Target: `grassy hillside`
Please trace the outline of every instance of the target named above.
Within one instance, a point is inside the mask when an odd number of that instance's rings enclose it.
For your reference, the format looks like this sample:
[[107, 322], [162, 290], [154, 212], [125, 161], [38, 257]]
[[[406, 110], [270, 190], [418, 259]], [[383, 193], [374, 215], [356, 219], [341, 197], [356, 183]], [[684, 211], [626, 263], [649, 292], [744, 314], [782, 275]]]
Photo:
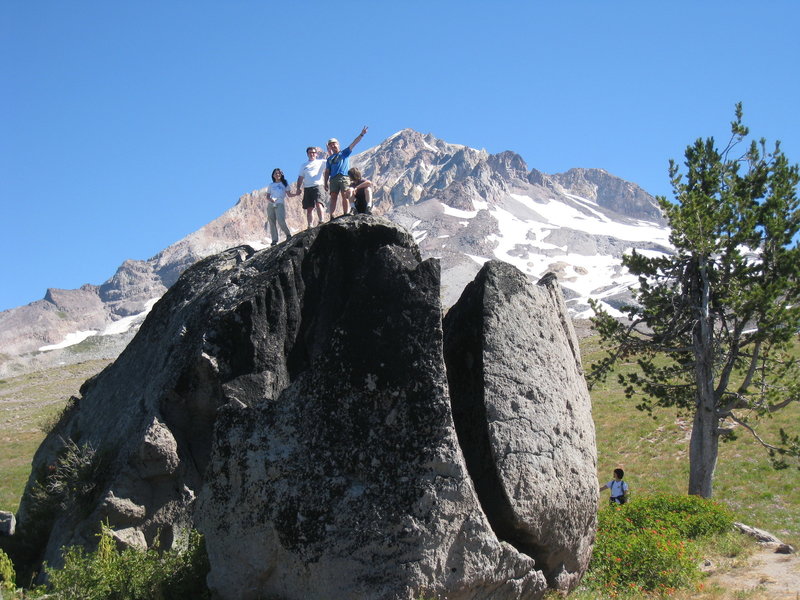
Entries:
[[[692, 418], [689, 414], [679, 414], [673, 409], [662, 409], [650, 416], [635, 408], [636, 400], [626, 399], [614, 376], [592, 390], [593, 414], [596, 427], [598, 454], [598, 477], [602, 483], [611, 480], [613, 468], [621, 467], [633, 494], [687, 493], [689, 473], [688, 452]], [[777, 471], [771, 467], [766, 451], [742, 429], [737, 440], [721, 444], [714, 486], [714, 498], [728, 505], [740, 521], [771, 532], [797, 548], [800, 539], [800, 470], [788, 469]], [[764, 423], [760, 430], [766, 439], [776, 439], [779, 427], [796, 432], [800, 429], [800, 406], [791, 406]], [[602, 355], [596, 336], [581, 340], [584, 368]]]
[[111, 361], [105, 360], [94, 360], [18, 376], [0, 379], [0, 510], [16, 512], [20, 498], [29, 474], [32, 457], [44, 437], [44, 431], [60, 413], [70, 396], [75, 395], [84, 381], [104, 368]]
[[[598, 477], [601, 482], [610, 481], [613, 468], [622, 467], [633, 494], [685, 493], [688, 485], [688, 444], [692, 417], [665, 410], [652, 417], [637, 410], [610, 378], [608, 383], [592, 390], [593, 414], [596, 426], [598, 451]], [[76, 394], [82, 382], [106, 366], [108, 361], [98, 360], [0, 380], [0, 509], [15, 511], [29, 472], [31, 458], [44, 435], [42, 428], [58, 414], [70, 395]], [[763, 449], [743, 433], [740, 440], [722, 445], [715, 484], [715, 498], [729, 505], [742, 522], [771, 531], [796, 547], [800, 544], [800, 470], [773, 471]], [[800, 425], [800, 406], [777, 415], [768, 425], [774, 432], [781, 426], [796, 430]], [[587, 338], [581, 342], [585, 365], [600, 356], [596, 338]]]

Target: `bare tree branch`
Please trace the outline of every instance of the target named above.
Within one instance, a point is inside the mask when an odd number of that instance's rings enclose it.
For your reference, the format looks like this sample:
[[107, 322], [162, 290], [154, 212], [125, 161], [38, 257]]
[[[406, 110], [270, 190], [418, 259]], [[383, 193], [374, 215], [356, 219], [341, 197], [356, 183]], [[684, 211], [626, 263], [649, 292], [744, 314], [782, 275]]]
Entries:
[[770, 450], [777, 451], [781, 450], [781, 448], [772, 445], [764, 441], [749, 424], [737, 418], [735, 415], [731, 414], [729, 417], [735, 422], [746, 429], [760, 445]]

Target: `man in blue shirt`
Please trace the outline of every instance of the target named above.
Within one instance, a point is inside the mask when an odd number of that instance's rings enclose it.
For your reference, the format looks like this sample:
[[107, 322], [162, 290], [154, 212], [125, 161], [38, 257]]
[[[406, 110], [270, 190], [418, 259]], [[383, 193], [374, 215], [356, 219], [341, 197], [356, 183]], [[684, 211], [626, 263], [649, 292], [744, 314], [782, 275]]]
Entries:
[[329, 219], [333, 218], [339, 195], [342, 199], [343, 215], [349, 214], [349, 187], [350, 183], [348, 175], [349, 167], [349, 157], [353, 149], [361, 140], [367, 132], [368, 127], [364, 126], [361, 132], [347, 148], [340, 150], [338, 141], [335, 137], [328, 140], [327, 146], [329, 155], [326, 162], [326, 167], [324, 175], [324, 187], [330, 194]]

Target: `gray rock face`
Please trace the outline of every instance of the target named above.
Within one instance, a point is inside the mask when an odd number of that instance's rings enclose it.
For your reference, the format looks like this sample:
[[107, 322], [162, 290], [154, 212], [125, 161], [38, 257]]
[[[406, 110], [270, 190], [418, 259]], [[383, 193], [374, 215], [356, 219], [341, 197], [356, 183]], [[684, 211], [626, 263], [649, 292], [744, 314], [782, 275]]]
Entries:
[[0, 536], [10, 536], [14, 535], [16, 528], [16, 519], [14, 514], [10, 512], [4, 511], [0, 511]]
[[[114, 529], [134, 527], [142, 533], [147, 544], [167, 547], [193, 525], [194, 499], [203, 481], [217, 408], [226, 402], [217, 378], [206, 377], [205, 335], [215, 330], [213, 309], [221, 302], [207, 291], [230, 292], [236, 287], [229, 279], [254, 251], [242, 246], [208, 258], [186, 273], [156, 304], [137, 335], [114, 363], [81, 387], [81, 393], [37, 451], [32, 462], [32, 472], [17, 515], [19, 543], [16, 564], [45, 560], [53, 566], [61, 563], [60, 547], [67, 545], [93, 546], [100, 521], [107, 520]], [[65, 458], [77, 466], [73, 471], [81, 482], [78, 493], [44, 493], [52, 485]]]
[[641, 219], [665, 224], [664, 218], [657, 204], [651, 196], [636, 184], [618, 178], [601, 169], [591, 169], [576, 168], [550, 176], [565, 188], [583, 197], [596, 200], [599, 205], [607, 208], [619, 214], [635, 219]]
[[[306, 307], [316, 324], [305, 336], [314, 344], [303, 353], [307, 359], [285, 388], [265, 398], [258, 387], [238, 397], [246, 406], [227, 406], [217, 423], [213, 454], [198, 512], [213, 567], [210, 577], [211, 587], [226, 598], [416, 598], [425, 591], [445, 593], [448, 598], [534, 598], [546, 587], [531, 558], [498, 541], [480, 510], [458, 446], [450, 411], [442, 356], [438, 263], [421, 260], [413, 242], [401, 240], [353, 255], [332, 253], [322, 268], [329, 275], [305, 289], [305, 298], [323, 299]], [[338, 228], [325, 227], [324, 235], [342, 235]]]
[[[590, 409], [579, 395], [580, 366], [562, 300], [556, 286], [534, 288], [523, 279], [499, 284], [501, 293], [483, 292], [484, 308], [496, 311], [493, 319], [464, 314], [463, 328], [485, 330], [485, 354], [461, 375], [473, 382], [483, 381], [496, 475], [492, 481], [476, 471], [469, 428], [462, 418], [471, 403], [451, 373], [452, 406], [444, 358], [438, 261], [423, 260], [411, 234], [381, 217], [347, 217], [302, 233], [271, 249], [234, 248], [204, 260], [186, 271], [160, 300], [118, 361], [83, 386], [81, 396], [39, 448], [19, 514], [17, 560], [59, 562], [59, 548], [68, 544], [92, 545], [99, 521], [109, 520], [120, 546], [169, 546], [191, 526], [204, 532], [211, 565], [209, 583], [220, 598], [336, 599], [341, 598], [410, 599], [437, 594], [455, 600], [540, 598], [549, 585], [568, 589], [583, 571], [591, 543], [597, 494]], [[83, 482], [72, 495], [42, 493], [67, 451]], [[499, 514], [486, 498], [507, 497]], [[575, 398], [551, 397], [558, 385]]]
[[784, 554], [795, 554], [795, 549], [790, 545], [784, 543], [771, 533], [742, 523], [736, 522], [732, 525], [742, 534], [747, 535], [755, 539], [762, 547], [774, 549], [775, 553]]
[[505, 263], [490, 260], [447, 314], [444, 323], [444, 349], [454, 418], [460, 442], [483, 509], [499, 538], [535, 559], [551, 587], [567, 590], [575, 586], [588, 566], [596, 527], [597, 490], [595, 441], [590, 399], [582, 371], [577, 340], [555, 277], [545, 277], [534, 287], [520, 271]]
[[766, 543], [778, 544], [782, 543], [773, 533], [737, 522], [733, 525], [738, 531], [755, 539], [759, 544], [768, 544]]

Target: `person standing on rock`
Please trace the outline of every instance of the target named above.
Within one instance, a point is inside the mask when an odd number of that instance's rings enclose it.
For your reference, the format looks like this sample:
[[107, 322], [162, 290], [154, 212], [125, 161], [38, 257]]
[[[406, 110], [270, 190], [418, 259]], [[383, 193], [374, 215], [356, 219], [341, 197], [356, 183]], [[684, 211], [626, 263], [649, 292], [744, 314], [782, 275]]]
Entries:
[[272, 173], [272, 181], [267, 189], [267, 213], [272, 242], [271, 245], [274, 246], [278, 243], [278, 234], [277, 225], [281, 225], [280, 226], [286, 236], [287, 241], [291, 236], [291, 233], [286, 222], [285, 215], [285, 198], [288, 196], [294, 196], [300, 193], [290, 193], [284, 174], [281, 169], [275, 168]]
[[371, 214], [372, 187], [372, 183], [369, 179], [364, 179], [361, 172], [358, 168], [354, 167], [348, 170], [351, 188], [351, 193], [353, 194], [355, 211], [356, 214]]
[[297, 182], [297, 194], [303, 193], [302, 206], [306, 211], [307, 227], [311, 229], [313, 222], [313, 212], [316, 207], [318, 225], [322, 222], [322, 213], [321, 208], [324, 204], [323, 192], [324, 176], [326, 165], [325, 159], [321, 157], [317, 147], [308, 147], [306, 151], [308, 159], [301, 167]]
[[336, 208], [338, 197], [342, 197], [342, 208], [345, 215], [349, 212], [349, 188], [350, 184], [348, 173], [350, 168], [349, 157], [353, 149], [363, 138], [368, 131], [368, 127], [364, 126], [361, 132], [351, 144], [343, 150], [339, 150], [339, 141], [335, 138], [329, 139], [327, 146], [329, 154], [327, 159], [324, 179], [325, 187], [330, 193], [329, 220], [333, 218]]
[[614, 470], [613, 479], [601, 487], [600, 486], [600, 491], [607, 489], [611, 489], [610, 505], [622, 504], [627, 502], [629, 491], [628, 484], [623, 481], [624, 473], [623, 469], [618, 468]]

